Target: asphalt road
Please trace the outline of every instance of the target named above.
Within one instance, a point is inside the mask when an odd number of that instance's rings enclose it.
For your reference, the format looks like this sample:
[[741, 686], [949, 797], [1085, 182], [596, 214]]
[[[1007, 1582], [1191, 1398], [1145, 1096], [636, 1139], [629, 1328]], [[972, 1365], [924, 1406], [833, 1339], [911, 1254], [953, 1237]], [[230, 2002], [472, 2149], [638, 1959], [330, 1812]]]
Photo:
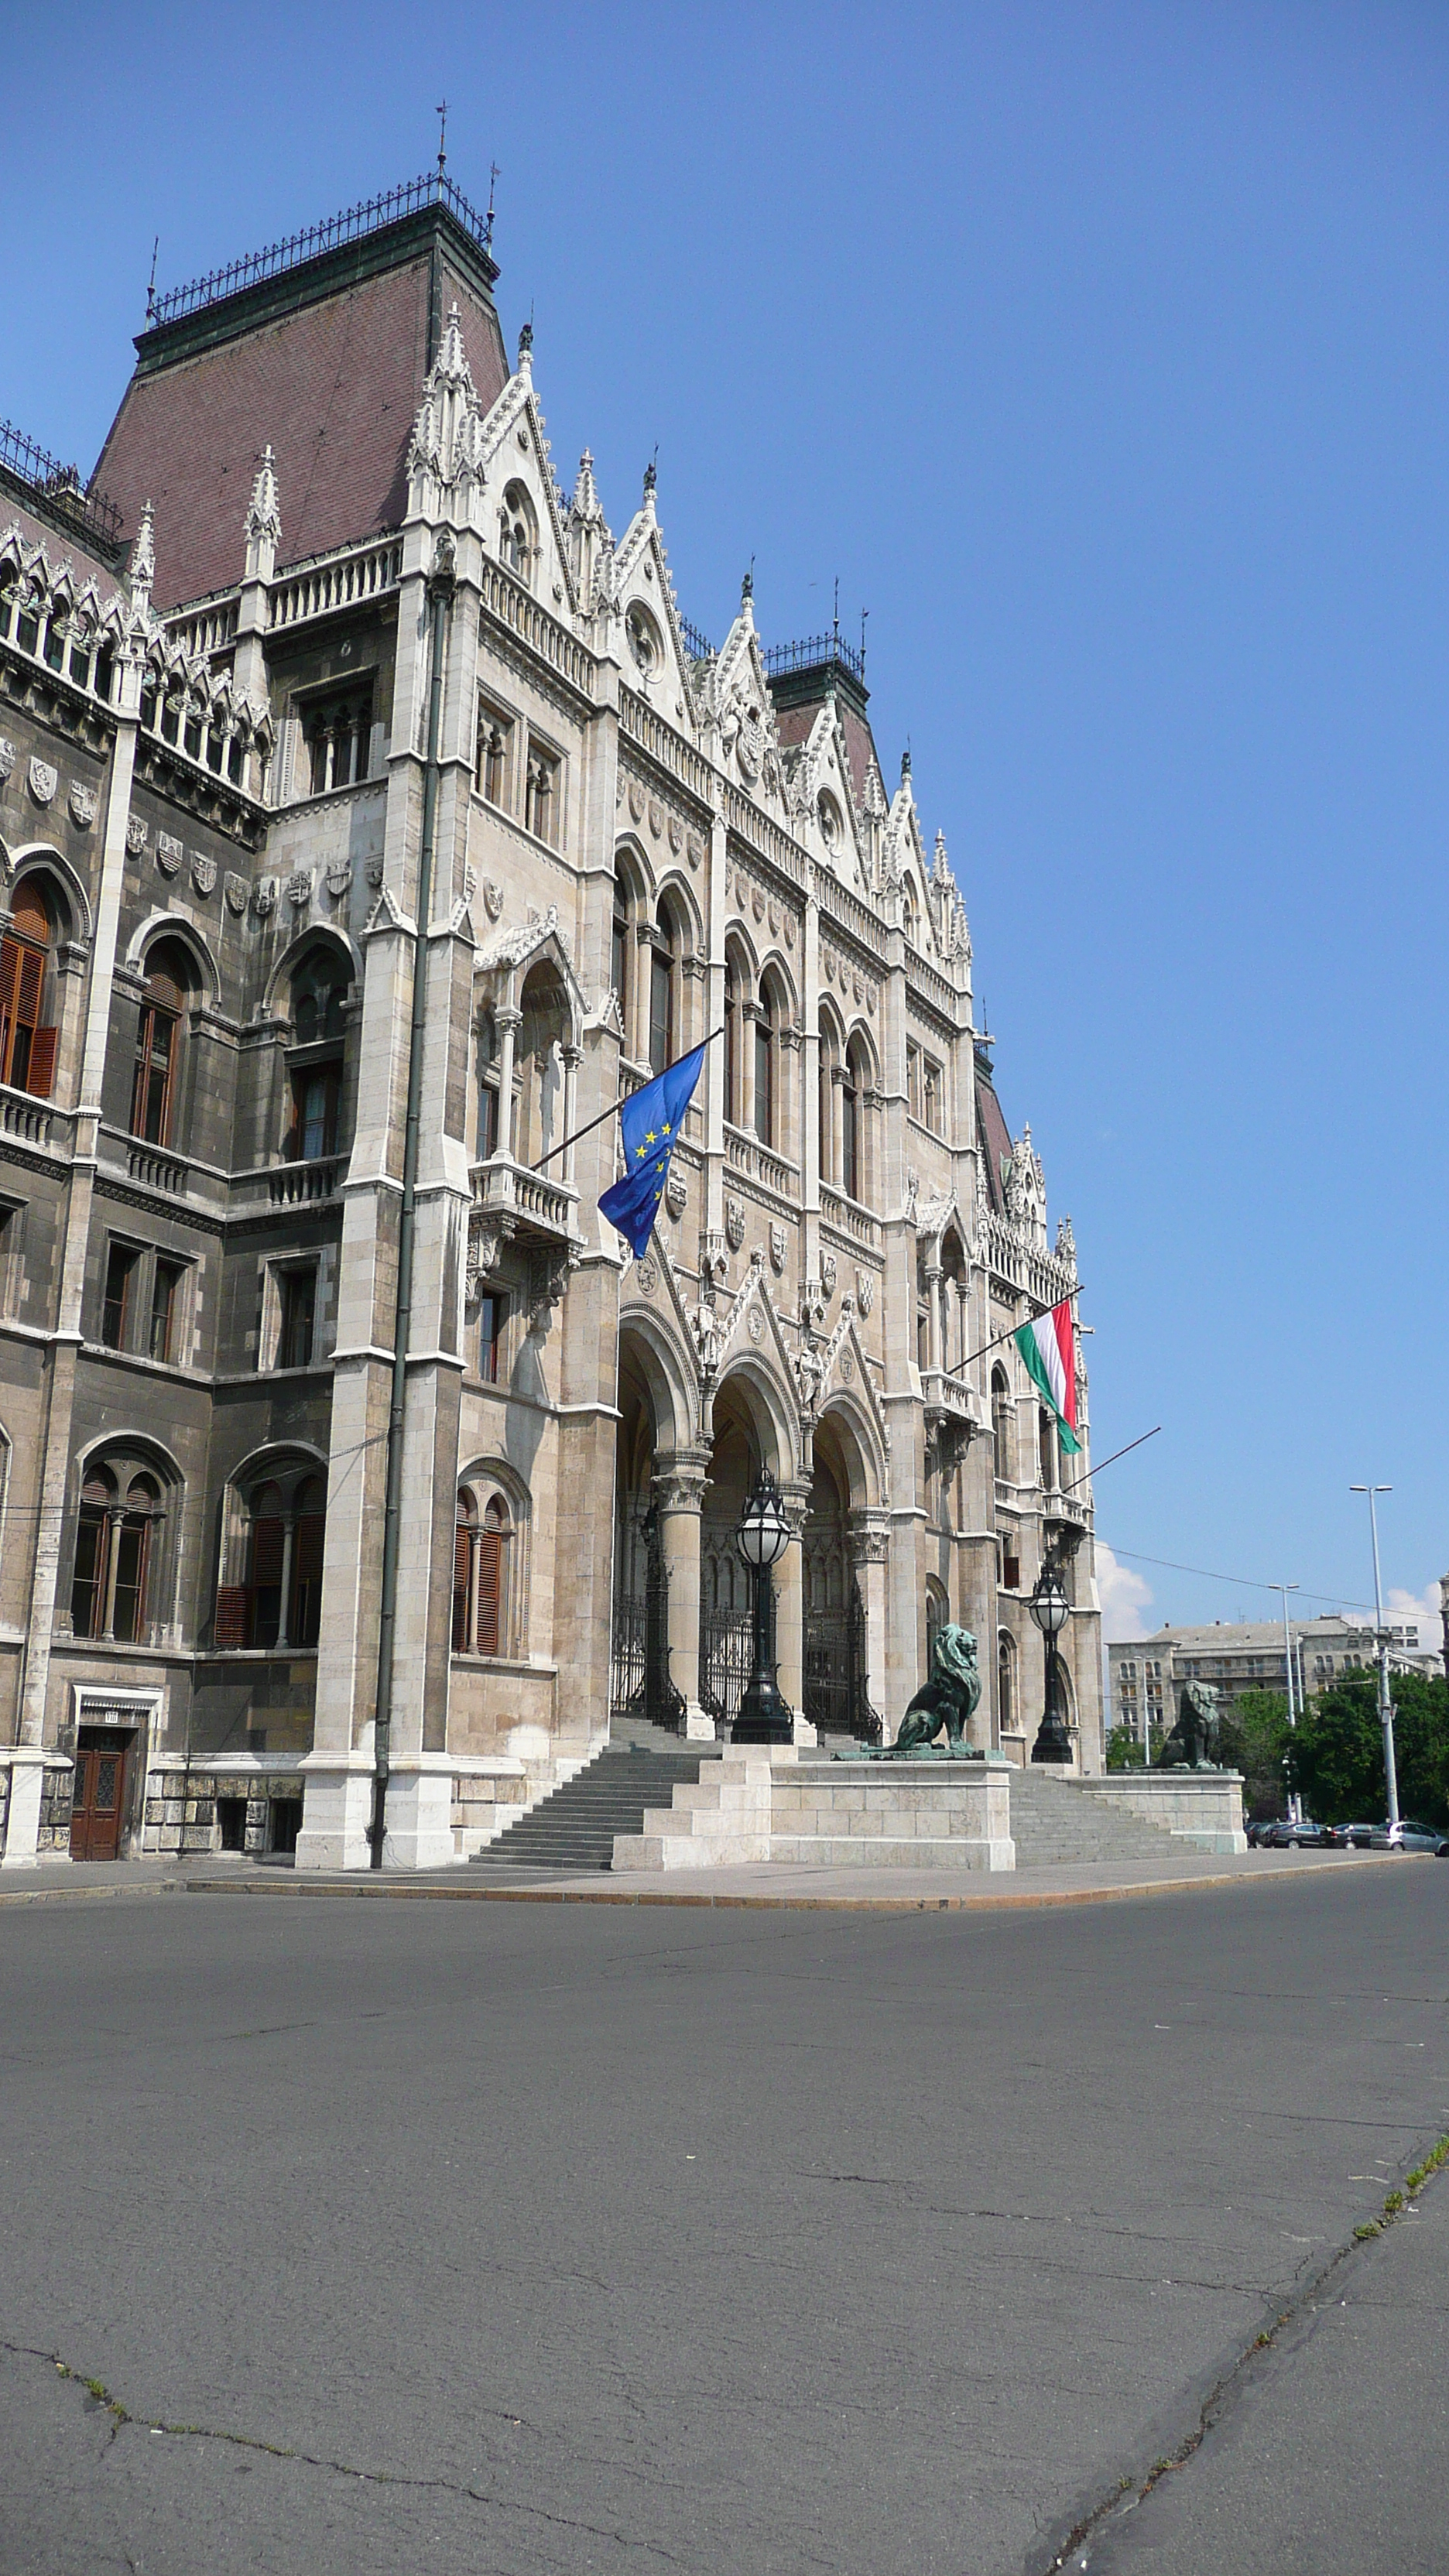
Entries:
[[[1321, 2278], [1400, 2173], [1449, 2126], [1449, 1866], [1404, 1866], [1001, 1916], [748, 1913], [173, 1896], [0, 1912], [0, 2575], [492, 2576], [682, 2569], [689, 2576], [1008, 2576], [1050, 2565], [1072, 2527], [1194, 2437], [1210, 2390], [1213, 2430], [1131, 2513], [1097, 2519], [1071, 2555], [1097, 2571], [1313, 2568], [1315, 2576], [1441, 2565], [1442, 2371], [1403, 2365], [1442, 2337], [1448, 2172], [1415, 2216]], [[1391, 2403], [1418, 2429], [1400, 2443], [1392, 2513], [1426, 2554], [1384, 2556], [1353, 2489]], [[1274, 2512], [1311, 2551], [1263, 2556]], [[1288, 2316], [1269, 2350], [1232, 2375], [1268, 2319]]]

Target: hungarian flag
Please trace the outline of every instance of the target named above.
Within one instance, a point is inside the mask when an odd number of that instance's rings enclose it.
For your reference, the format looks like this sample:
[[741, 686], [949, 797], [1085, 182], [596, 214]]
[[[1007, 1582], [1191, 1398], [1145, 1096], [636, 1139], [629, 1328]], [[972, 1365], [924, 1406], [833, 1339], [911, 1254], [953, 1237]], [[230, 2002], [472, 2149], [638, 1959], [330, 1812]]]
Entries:
[[1016, 1332], [1014, 1339], [1032, 1380], [1057, 1417], [1061, 1445], [1073, 1454], [1082, 1448], [1076, 1432], [1076, 1380], [1073, 1328], [1070, 1301], [1065, 1301]]

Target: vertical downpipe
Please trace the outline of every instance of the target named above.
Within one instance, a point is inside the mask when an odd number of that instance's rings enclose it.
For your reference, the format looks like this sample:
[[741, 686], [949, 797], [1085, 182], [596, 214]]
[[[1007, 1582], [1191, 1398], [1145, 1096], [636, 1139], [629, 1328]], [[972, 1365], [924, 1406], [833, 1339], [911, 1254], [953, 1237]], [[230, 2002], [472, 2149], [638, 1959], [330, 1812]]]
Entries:
[[419, 865], [401, 1208], [400, 1212], [392, 1385], [387, 1432], [385, 1509], [374, 1742], [374, 1804], [369, 1838], [371, 1868], [382, 1869], [390, 1750], [407, 1366], [412, 1296], [416, 1183], [420, 1135], [422, 1058], [426, 1023], [426, 986], [447, 616], [456, 586], [453, 543], [445, 530], [438, 537], [427, 591], [431, 610], [431, 667], [423, 815]]

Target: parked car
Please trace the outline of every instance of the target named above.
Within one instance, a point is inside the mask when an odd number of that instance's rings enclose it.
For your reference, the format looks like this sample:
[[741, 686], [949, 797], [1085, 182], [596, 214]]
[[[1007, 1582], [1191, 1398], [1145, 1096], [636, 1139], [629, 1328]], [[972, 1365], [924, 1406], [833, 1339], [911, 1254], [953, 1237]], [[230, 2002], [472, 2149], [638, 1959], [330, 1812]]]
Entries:
[[1250, 1847], [1262, 1847], [1276, 1820], [1259, 1818], [1247, 1821], [1245, 1828], [1246, 1839]]
[[1387, 1851], [1398, 1851], [1410, 1854], [1436, 1854], [1445, 1838], [1440, 1830], [1410, 1819], [1400, 1819], [1397, 1824], [1384, 1824], [1374, 1828], [1371, 1839], [1371, 1849]]
[[1291, 1847], [1318, 1848], [1333, 1848], [1332, 1830], [1308, 1818], [1299, 1819], [1279, 1818], [1262, 1827], [1259, 1837], [1260, 1847], [1281, 1849]]
[[1336, 1825], [1331, 1830], [1335, 1845], [1340, 1848], [1352, 1848], [1365, 1850], [1370, 1848], [1375, 1826], [1371, 1822], [1355, 1821]]

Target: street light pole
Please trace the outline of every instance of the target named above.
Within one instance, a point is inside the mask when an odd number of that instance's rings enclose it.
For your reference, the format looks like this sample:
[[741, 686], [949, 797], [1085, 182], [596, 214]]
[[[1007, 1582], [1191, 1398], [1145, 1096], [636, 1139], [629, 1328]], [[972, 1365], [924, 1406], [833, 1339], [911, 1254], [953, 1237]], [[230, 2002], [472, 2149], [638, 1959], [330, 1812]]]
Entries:
[[[1267, 1587], [1279, 1591], [1282, 1596], [1289, 1731], [1296, 1731], [1295, 1679], [1293, 1650], [1289, 1616], [1289, 1595], [1299, 1589], [1299, 1584], [1274, 1584]], [[1296, 1789], [1289, 1792], [1289, 1813], [1294, 1822], [1301, 1819], [1301, 1803]]]
[[1349, 1490], [1368, 1495], [1370, 1510], [1375, 1596], [1379, 1718], [1382, 1730], [1389, 1825], [1398, 1825], [1399, 1811], [1393, 1726], [1393, 1710], [1388, 1677], [1388, 1637], [1383, 1623], [1379, 1550], [1376, 1521], [1376, 1496], [1394, 1490], [1388, 1485], [1353, 1484]]

